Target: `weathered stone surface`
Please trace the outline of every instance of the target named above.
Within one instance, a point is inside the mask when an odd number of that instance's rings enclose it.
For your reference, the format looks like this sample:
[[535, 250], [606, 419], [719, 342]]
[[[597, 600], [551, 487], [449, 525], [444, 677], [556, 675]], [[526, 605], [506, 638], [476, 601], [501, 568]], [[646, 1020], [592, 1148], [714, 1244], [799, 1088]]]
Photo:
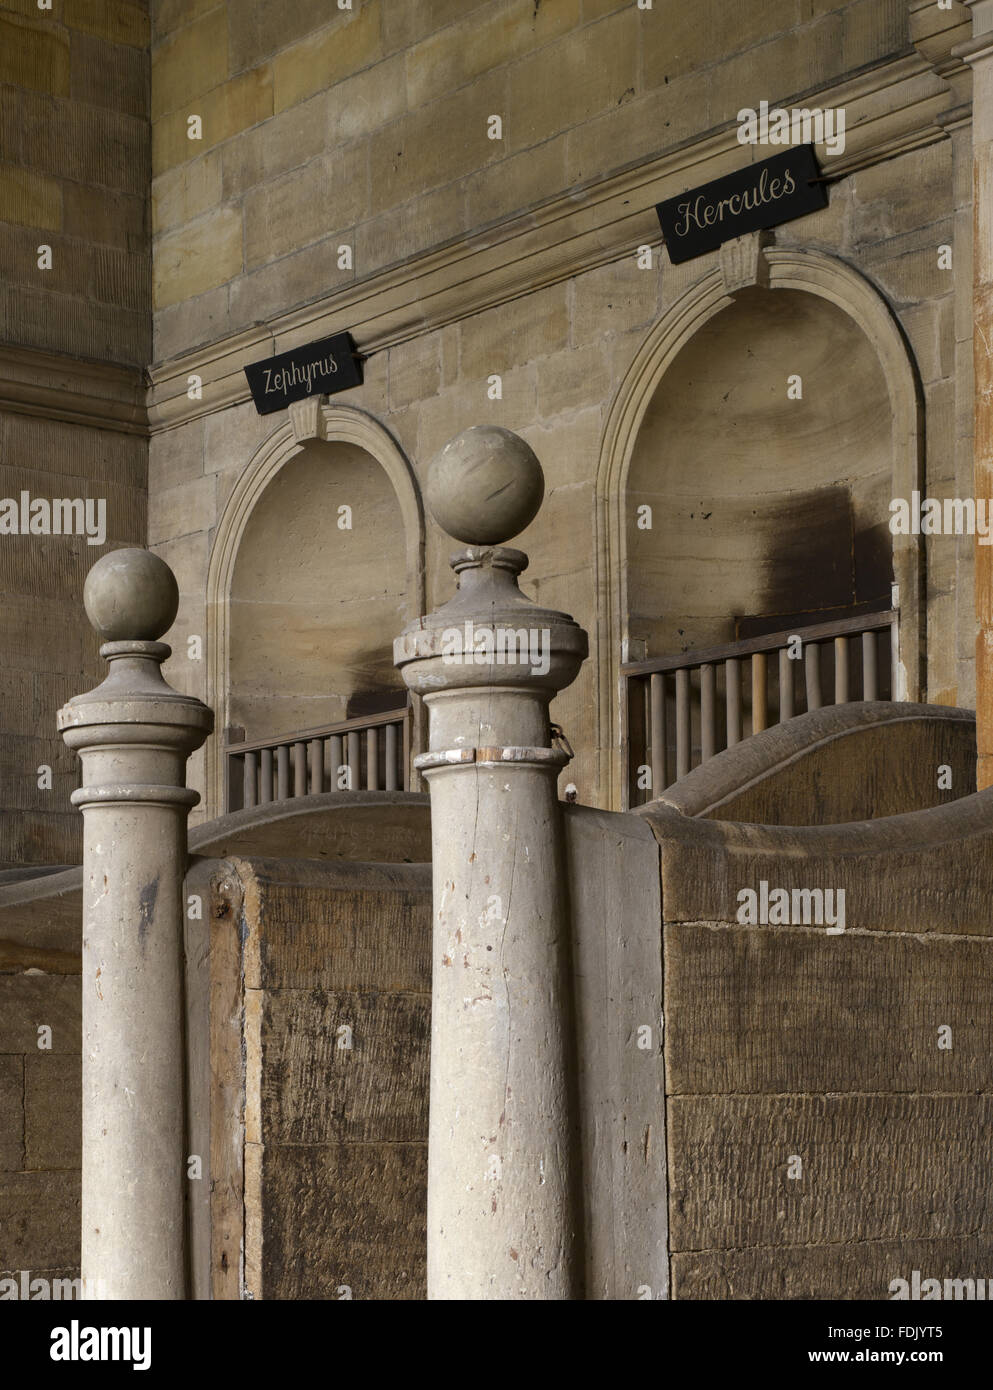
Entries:
[[72, 38], [72, 60], [70, 78], [70, 95], [72, 99], [95, 104], [144, 118], [148, 110], [149, 59], [147, 50], [76, 32]]
[[[647, 1285], [656, 1299], [667, 1296], [668, 1262], [665, 1144], [665, 1082], [660, 1031], [662, 972], [658, 876], [655, 847], [636, 830], [636, 819], [577, 806], [565, 808], [563, 820], [569, 896], [572, 907], [572, 947], [577, 1035], [581, 1038], [578, 1079], [581, 1101], [587, 1298], [632, 1299]], [[648, 1046], [643, 1048], [644, 1028], [649, 1028]]]
[[159, 243], [155, 267], [154, 290], [156, 308], [166, 307], [201, 294], [230, 280], [241, 270], [243, 261], [241, 218], [234, 209], [220, 209], [209, 214], [191, 226], [162, 237]]
[[[669, 1132], [672, 1252], [959, 1236], [991, 1229], [993, 1213], [984, 1166], [977, 1160], [976, 1135], [985, 1131], [993, 1118], [993, 1098], [988, 1095], [843, 1095], [801, 1096], [723, 1096], [671, 1097], [666, 1110]], [[802, 1178], [787, 1177], [792, 1155], [802, 1160]]]
[[10, 15], [0, 15], [0, 81], [57, 96], [69, 96], [70, 58], [68, 36], [53, 26], [40, 23], [27, 23]]
[[400, 991], [422, 993], [430, 987], [430, 875], [425, 865], [360, 865], [256, 860], [252, 863], [256, 897], [262, 913], [260, 929], [247, 939], [245, 949], [245, 982], [248, 989], [330, 990], [336, 992]]
[[[375, 1143], [362, 1145], [304, 1146], [271, 1146], [258, 1156], [261, 1167], [257, 1186], [247, 1194], [259, 1214], [258, 1245], [252, 1248], [250, 1227], [245, 1270], [257, 1269], [259, 1279], [248, 1284], [255, 1297], [340, 1299], [350, 1292], [353, 1299], [421, 1299], [425, 1295], [426, 1145], [422, 1143], [388, 1144]], [[306, 1250], [301, 1250], [299, 1232], [308, 1232]]]
[[986, 879], [989, 844], [988, 804], [991, 797], [985, 792], [931, 810], [842, 826], [768, 827], [706, 821], [689, 821], [658, 802], [644, 812], [663, 842], [663, 902], [666, 921], [736, 921], [739, 890], [766, 881], [775, 887], [845, 889], [847, 927], [867, 930], [990, 935]]
[[114, 0], [110, 5], [103, 0], [63, 0], [63, 21], [70, 27], [105, 38], [110, 42], [142, 47], [148, 46], [149, 20], [146, 5], [132, 0]]
[[152, 186], [152, 227], [156, 235], [191, 221], [214, 208], [220, 200], [222, 171], [221, 155], [219, 151], [208, 151], [203, 157], [166, 172], [154, 180]]
[[[273, 115], [272, 73], [270, 65], [264, 65], [234, 77], [197, 99], [189, 112], [181, 108], [162, 117], [154, 123], [152, 130], [152, 163], [157, 174], [215, 147], [231, 137]], [[187, 116], [196, 114], [202, 118], [202, 139], [198, 141], [188, 139]]]
[[418, 338], [390, 349], [388, 361], [389, 383], [390, 410], [399, 409], [414, 402], [437, 394], [441, 384], [440, 344], [436, 337], [426, 339]]
[[330, 239], [317, 241], [296, 252], [292, 252], [238, 277], [230, 286], [229, 320], [232, 327], [254, 325], [290, 305], [305, 304], [313, 298], [315, 286], [320, 285], [327, 289], [346, 286], [355, 279], [355, 270], [342, 270], [339, 263], [339, 246], [348, 245], [354, 249], [358, 239], [352, 230], [346, 230]]
[[220, 0], [152, 0], [150, 11], [154, 32], [157, 37], [171, 32], [191, 22], [217, 6]]
[[216, 479], [214, 474], [205, 474], [156, 494], [150, 500], [148, 540], [151, 544], [211, 529], [216, 519], [215, 491]]
[[5, 87], [0, 97], [0, 129], [5, 157], [37, 170], [68, 179], [144, 196], [149, 175], [147, 122], [139, 117], [79, 102], [66, 101]]
[[[210, 1258], [215, 1296], [233, 1296], [224, 1253], [237, 1265], [240, 1231], [245, 1232], [244, 1279], [254, 1297], [347, 1297], [347, 1284], [355, 1297], [423, 1297], [426, 1174], [427, 1018], [429, 1004], [431, 877], [428, 867], [232, 859], [219, 864], [201, 860], [197, 883], [210, 874], [210, 918], [218, 922], [216, 945], [209, 953], [213, 1084], [211, 1151], [214, 1234]], [[390, 824], [390, 798], [380, 793], [380, 832]], [[352, 1029], [341, 1048], [343, 1022]]]
[[18, 1171], [24, 1166], [24, 1060], [21, 1056], [0, 1054], [0, 1171]]
[[297, 171], [259, 186], [247, 196], [245, 203], [245, 264], [251, 268], [290, 252], [327, 234], [329, 209], [334, 220], [333, 229], [347, 229], [366, 214], [368, 198], [367, 150], [363, 145], [343, 151], [333, 159], [321, 158]]
[[54, 1054], [79, 1054], [81, 1046], [80, 1021], [81, 996], [79, 977], [20, 973], [0, 975], [0, 1052], [37, 1055], [41, 1050], [38, 1043], [48, 1041], [48, 1034], [38, 1030], [51, 1029], [51, 1048], [43, 1049]]
[[[140, 489], [146, 485], [147, 445], [140, 439], [108, 429], [88, 429], [74, 423], [11, 413], [0, 414], [0, 441], [5, 465], [34, 470], [42, 463], [52, 467], [57, 463], [57, 472], [65, 477], [84, 478], [94, 483], [108, 482]], [[71, 496], [80, 493], [78, 481], [71, 491]]]
[[[683, 923], [666, 926], [666, 991], [668, 1087], [671, 1093], [718, 1094], [760, 1092], [771, 1094], [844, 1092], [977, 1093], [993, 1091], [993, 1060], [985, 1043], [985, 1021], [991, 1010], [993, 942], [846, 933], [827, 938], [822, 931], [777, 927], [717, 926]], [[939, 1048], [943, 1027], [951, 1030]]]
[[[114, 193], [104, 189], [90, 188], [67, 182], [62, 184], [63, 216], [63, 230], [67, 235], [87, 238], [95, 243], [108, 245], [137, 254], [146, 252], [147, 225], [145, 199], [134, 194]], [[146, 282], [150, 280], [150, 269], [146, 256], [144, 274]]]
[[[901, 1287], [893, 1282], [901, 1278], [910, 1285], [915, 1269], [923, 1279], [955, 1280], [984, 1279], [988, 1289], [993, 1267], [993, 1234], [924, 1240], [860, 1241], [819, 1246], [779, 1247], [674, 1254], [672, 1265], [674, 1298], [700, 1300], [757, 1299], [776, 1300], [803, 1299], [890, 1300]], [[968, 1284], [951, 1286], [948, 1298], [969, 1298]]]
[[534, 147], [511, 156], [467, 179], [465, 185], [468, 225], [475, 229], [510, 217], [522, 209], [547, 201], [550, 189], [566, 184], [566, 154], [568, 137], [563, 134]]
[[506, 74], [501, 69], [483, 76], [472, 88], [444, 96], [426, 108], [410, 112], [404, 118], [370, 138], [371, 184], [375, 190], [390, 190], [392, 204], [397, 204], [456, 179], [500, 158], [506, 151], [503, 142], [487, 138], [488, 116], [506, 111]]
[[[427, 1141], [428, 1051], [430, 1028], [430, 993], [416, 995], [380, 990], [372, 992], [284, 990], [247, 992], [246, 1003], [250, 1080], [256, 1066], [260, 1092], [249, 1103], [247, 1140], [267, 1145]], [[427, 956], [427, 928], [425, 923], [423, 955]]]
[[[53, 976], [78, 975], [82, 923], [81, 890], [82, 877], [80, 869], [71, 869], [16, 883], [0, 885], [0, 969], [14, 971], [34, 968], [49, 972]], [[76, 815], [77, 829], [81, 819]]]
[[76, 812], [33, 812], [0, 810], [0, 861], [12, 864], [36, 864], [69, 863], [80, 860], [82, 855], [80, 818]]
[[25, 1169], [79, 1169], [81, 1156], [81, 1060], [78, 1056], [50, 1053], [26, 1054], [24, 1063]]
[[[890, 816], [946, 804], [974, 792], [975, 720], [968, 710], [885, 702], [858, 702], [809, 712], [719, 754], [663, 793], [660, 799], [693, 817], [768, 825], [831, 825]], [[949, 768], [951, 786], [939, 787], [938, 768]]]
[[149, 486], [154, 495], [190, 483], [204, 474], [204, 419], [197, 419], [175, 429], [156, 433], [149, 442], [148, 463]]
[[636, 93], [638, 48], [637, 35], [639, 18], [633, 6], [603, 22], [597, 37], [596, 57], [593, 61], [588, 33], [576, 31], [515, 64], [509, 71], [505, 131], [508, 149], [515, 151], [525, 149], [622, 102]]
[[384, 39], [390, 49], [405, 48], [417, 40], [464, 16], [467, 10], [480, 8], [487, 0], [410, 0], [402, 6], [386, 5], [383, 10], [383, 23]]
[[154, 315], [154, 354], [157, 359], [164, 359], [221, 337], [230, 325], [228, 285], [224, 285], [190, 300], [182, 301]]
[[[329, 20], [329, 7], [326, 0], [303, 0], [291, 6], [274, 5], [265, 0], [243, 0], [237, 12], [230, 15], [229, 44], [232, 70], [236, 72], [269, 56], [275, 51], [316, 30]], [[348, 22], [346, 12], [340, 12], [342, 22]]]
[[[462, 183], [453, 183], [416, 196], [404, 205], [363, 222], [354, 232], [357, 263], [364, 274], [400, 263], [406, 258], [434, 245], [442, 244], [463, 233], [467, 227], [464, 189]], [[376, 191], [378, 175], [374, 170], [371, 176], [371, 188]]]
[[500, 53], [506, 61], [512, 61], [544, 48], [551, 41], [577, 27], [580, 16], [580, 0], [561, 0], [558, 4], [535, 7], [532, 0], [511, 0], [496, 7], [489, 6], [480, 14], [470, 14], [412, 46], [407, 57], [408, 91], [411, 106], [416, 107], [465, 85], [489, 70], [495, 53]]
[[274, 103], [277, 112], [291, 106], [368, 66], [381, 56], [380, 19], [380, 0], [365, 0], [351, 11], [332, 11], [333, 23], [318, 33], [309, 33], [305, 39], [279, 53], [273, 63]]
[[42, 1172], [0, 1173], [0, 1266], [8, 1270], [58, 1268], [78, 1266], [80, 1250], [80, 1181], [78, 1173], [66, 1171]]
[[5, 222], [17, 224], [27, 227], [57, 230], [62, 227], [62, 188], [57, 180], [37, 172], [4, 164], [0, 169], [0, 217]]
[[154, 49], [151, 96], [151, 117], [153, 121], [179, 107], [189, 112], [198, 98], [223, 82], [228, 77], [227, 44], [227, 16], [224, 7], [216, 7], [181, 29]]
[[[232, 856], [260, 856], [337, 861], [351, 860], [393, 864], [427, 864], [430, 860], [430, 806], [424, 793], [347, 793], [329, 792], [275, 805], [245, 810], [218, 818], [190, 835], [191, 852], [221, 858]], [[255, 872], [278, 885], [283, 879], [277, 863], [268, 868], [256, 868]], [[309, 984], [320, 983], [311, 975]]]
[[568, 315], [565, 284], [556, 284], [530, 296], [468, 318], [461, 324], [461, 372], [466, 384], [476, 377], [482, 389], [488, 375], [504, 372], [564, 348], [568, 338]]

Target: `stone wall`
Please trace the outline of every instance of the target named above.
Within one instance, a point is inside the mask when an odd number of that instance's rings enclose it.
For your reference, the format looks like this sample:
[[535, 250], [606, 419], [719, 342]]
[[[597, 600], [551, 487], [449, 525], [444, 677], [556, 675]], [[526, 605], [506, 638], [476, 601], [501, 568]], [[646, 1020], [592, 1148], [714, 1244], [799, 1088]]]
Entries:
[[[256, 323], [443, 243], [470, 235], [531, 205], [732, 121], [741, 106], [815, 90], [852, 71], [909, 47], [904, 0], [790, 0], [742, 6], [731, 24], [720, 0], [685, 7], [659, 0], [651, 11], [639, 10], [632, 0], [350, 0], [348, 10], [324, 0], [251, 0], [235, 5], [198, 0], [160, 0], [153, 6], [152, 99], [157, 362]], [[353, 246], [353, 269], [338, 269], [338, 245]], [[487, 138], [489, 116], [502, 116], [502, 139]], [[189, 117], [201, 116], [202, 140], [187, 139]]]
[[82, 816], [69, 805], [70, 792], [79, 785], [79, 764], [56, 731], [56, 711], [71, 697], [96, 686], [107, 672], [99, 653], [99, 642], [83, 613], [82, 594], [86, 572], [105, 550], [143, 543], [145, 537], [147, 442], [136, 434], [13, 412], [0, 412], [0, 496], [17, 499], [23, 489], [34, 499], [77, 498], [106, 503], [106, 534], [102, 545], [90, 545], [85, 535], [6, 535], [0, 538], [0, 642], [4, 655], [0, 678], [0, 862], [53, 864], [79, 862], [82, 854]]
[[[149, 259], [146, 214], [149, 172], [148, 94], [149, 69], [147, 5], [126, 0], [53, 0], [52, 9], [41, 10], [34, 0], [5, 0], [0, 6], [0, 238], [4, 268], [2, 342], [91, 359], [144, 366], [149, 356]], [[38, 245], [52, 247], [51, 270], [38, 268]]]
[[53, 973], [34, 967], [13, 971], [5, 959], [0, 972], [0, 1272], [0, 1278], [26, 1271], [44, 1278], [78, 1278], [81, 1103], [81, 1059], [79, 965], [77, 955], [74, 974]]
[[[660, 245], [654, 201], [742, 164], [732, 124], [739, 107], [811, 93], [848, 109], [849, 141], [825, 210], [775, 229], [776, 249], [824, 252], [874, 289], [909, 344], [913, 431], [924, 455], [920, 484], [931, 495], [971, 495], [971, 383], [967, 288], [970, 238], [968, 126], [934, 122], [955, 108], [956, 95], [929, 65], [959, 37], [960, 15], [940, 17], [947, 29], [915, 51], [904, 4], [750, 6], [727, 26], [715, 5], [638, 10], [634, 4], [397, 5], [357, 1], [353, 13], [306, 5], [233, 7], [162, 3], [153, 43], [155, 335], [150, 463], [150, 543], [178, 572], [183, 597], [169, 679], [220, 706], [227, 692], [209, 688], [206, 665], [181, 655], [191, 632], [213, 640], [214, 620], [203, 602], [210, 555], [232, 488], [284, 417], [259, 417], [247, 396], [241, 365], [347, 327], [367, 354], [364, 384], [333, 398], [382, 420], [410, 460], [420, 485], [433, 453], [462, 426], [490, 421], [521, 431], [546, 467], [547, 505], [518, 542], [533, 558], [522, 583], [540, 602], [565, 609], [605, 644], [552, 710], [578, 754], [566, 777], [587, 804], [618, 805], [615, 669], [627, 627], [610, 628], [606, 607], [625, 579], [603, 510], [628, 504], [609, 476], [611, 419], [633, 385], [637, 355], [660, 318], [721, 264], [716, 253], [673, 268]], [[927, 538], [925, 699], [967, 705], [974, 701], [970, 538]], [[452, 592], [446, 543], [429, 519], [425, 562], [428, 605]], [[203, 142], [186, 140], [188, 116], [203, 116]], [[486, 139], [487, 116], [503, 116], [503, 139]], [[203, 786], [210, 745], [194, 761], [194, 784]], [[954, 271], [939, 268], [940, 246], [954, 246]], [[654, 246], [651, 267], [639, 266], [638, 246]], [[352, 269], [338, 268], [340, 246], [352, 248]], [[202, 396], [188, 399], [190, 374], [201, 377]], [[824, 380], [831, 381], [831, 342], [825, 343]]]
[[[57, 0], [45, 11], [32, 0], [0, 2], [0, 356], [0, 498], [104, 500], [107, 509], [100, 546], [77, 534], [0, 535], [0, 852], [0, 863], [74, 862], [81, 850], [79, 816], [68, 809], [68, 794], [78, 783], [75, 763], [55, 733], [55, 711], [66, 699], [94, 684], [100, 664], [81, 609], [82, 584], [87, 570], [106, 548], [145, 543], [147, 447], [143, 435], [143, 371], [151, 352], [151, 267], [147, 210], [150, 171], [148, 18], [145, 5], [125, 0]], [[50, 268], [39, 264], [50, 249]]]

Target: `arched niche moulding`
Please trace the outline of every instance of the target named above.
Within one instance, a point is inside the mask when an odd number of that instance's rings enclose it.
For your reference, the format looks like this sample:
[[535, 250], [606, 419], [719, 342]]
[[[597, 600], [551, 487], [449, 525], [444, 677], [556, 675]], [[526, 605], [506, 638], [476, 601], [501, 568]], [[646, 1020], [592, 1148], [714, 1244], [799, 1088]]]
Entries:
[[[215, 713], [215, 734], [208, 745], [206, 776], [206, 813], [210, 819], [223, 813], [224, 789], [223, 731], [229, 723], [229, 703], [231, 686], [232, 586], [241, 545], [255, 510], [266, 491], [285, 465], [318, 442], [349, 445], [362, 451], [383, 469], [393, 489], [403, 526], [406, 606], [404, 624], [423, 614], [425, 605], [424, 522], [420, 493], [410, 462], [390, 432], [376, 418], [353, 406], [328, 404], [325, 397], [313, 397], [289, 406], [288, 417], [255, 451], [233, 490], [217, 526], [209, 561], [206, 601], [207, 647], [207, 701]], [[334, 450], [328, 450], [327, 468], [334, 470]], [[419, 730], [415, 724], [414, 747], [419, 747]], [[328, 526], [335, 527], [335, 517], [328, 517]]]
[[[626, 805], [626, 730], [620, 670], [630, 608], [626, 513], [629, 474], [642, 424], [659, 387], [680, 352], [711, 319], [736, 303], [739, 292], [790, 290], [821, 297], [843, 311], [869, 341], [885, 383], [892, 415], [890, 472], [893, 497], [909, 497], [923, 483], [923, 405], [916, 369], [898, 322], [881, 294], [852, 267], [822, 252], [803, 248], [767, 248], [749, 237], [746, 249], [733, 244], [709, 259], [710, 269], [672, 305], [649, 333], [620, 384], [607, 415], [597, 474], [595, 567], [598, 611], [596, 639], [598, 688], [597, 761], [602, 803], [616, 809]], [[896, 698], [914, 701], [924, 698], [924, 550], [921, 536], [892, 537], [893, 579], [899, 590], [900, 618]]]

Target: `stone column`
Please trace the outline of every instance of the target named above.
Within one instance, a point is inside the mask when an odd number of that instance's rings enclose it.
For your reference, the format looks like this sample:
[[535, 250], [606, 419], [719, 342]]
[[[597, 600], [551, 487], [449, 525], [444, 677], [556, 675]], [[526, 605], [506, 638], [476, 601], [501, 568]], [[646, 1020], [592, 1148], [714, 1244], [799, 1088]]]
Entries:
[[[957, 48], [954, 53], [970, 64], [973, 72], [973, 318], [974, 402], [974, 494], [977, 499], [993, 497], [993, 0], [965, 0], [972, 10], [973, 38]], [[976, 649], [977, 783], [979, 790], [993, 783], [993, 547], [979, 544], [978, 533], [975, 544], [975, 590], [977, 629]]]
[[212, 730], [212, 713], [199, 700], [178, 694], [164, 681], [159, 667], [171, 649], [156, 639], [171, 626], [178, 608], [177, 582], [167, 564], [147, 550], [129, 549], [106, 554], [89, 570], [83, 600], [91, 624], [104, 640], [100, 650], [110, 669], [102, 685], [69, 701], [57, 718], [66, 743], [81, 754], [83, 786], [71, 798], [84, 814], [82, 1117], [82, 1275], [94, 1297], [112, 1299], [183, 1299], [186, 1295], [185, 1189], [187, 1184], [184, 1085], [183, 882], [187, 863], [187, 815], [200, 796], [185, 787], [186, 760]]
[[562, 826], [555, 784], [568, 755], [552, 743], [548, 706], [555, 693], [573, 681], [587, 652], [587, 636], [566, 614], [537, 606], [520, 591], [516, 578], [528, 563], [526, 555], [499, 543], [521, 531], [537, 513], [544, 492], [540, 464], [524, 441], [500, 427], [474, 427], [450, 441], [432, 464], [426, 496], [438, 524], [467, 547], [452, 558], [459, 589], [452, 601], [406, 629], [394, 644], [394, 659], [409, 687], [423, 697], [429, 712], [429, 751], [415, 760], [431, 794], [434, 892], [433, 973], [428, 1200], [428, 1297], [434, 1299], [569, 1299], [583, 1297], [579, 1141]]

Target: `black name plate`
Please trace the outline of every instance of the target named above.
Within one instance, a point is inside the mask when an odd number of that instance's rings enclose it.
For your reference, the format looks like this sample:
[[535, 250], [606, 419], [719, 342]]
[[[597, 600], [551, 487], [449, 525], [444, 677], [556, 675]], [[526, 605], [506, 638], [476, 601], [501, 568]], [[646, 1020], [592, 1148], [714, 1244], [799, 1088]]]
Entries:
[[244, 369], [258, 412], [264, 415], [284, 408], [294, 402], [316, 394], [330, 394], [362, 384], [362, 361], [356, 354], [350, 333], [345, 332], [247, 366]]
[[784, 223], [827, 206], [827, 187], [822, 181], [812, 143], [789, 149], [766, 160], [657, 204], [657, 210], [671, 263], [678, 264], [714, 250], [724, 242], [750, 232]]

